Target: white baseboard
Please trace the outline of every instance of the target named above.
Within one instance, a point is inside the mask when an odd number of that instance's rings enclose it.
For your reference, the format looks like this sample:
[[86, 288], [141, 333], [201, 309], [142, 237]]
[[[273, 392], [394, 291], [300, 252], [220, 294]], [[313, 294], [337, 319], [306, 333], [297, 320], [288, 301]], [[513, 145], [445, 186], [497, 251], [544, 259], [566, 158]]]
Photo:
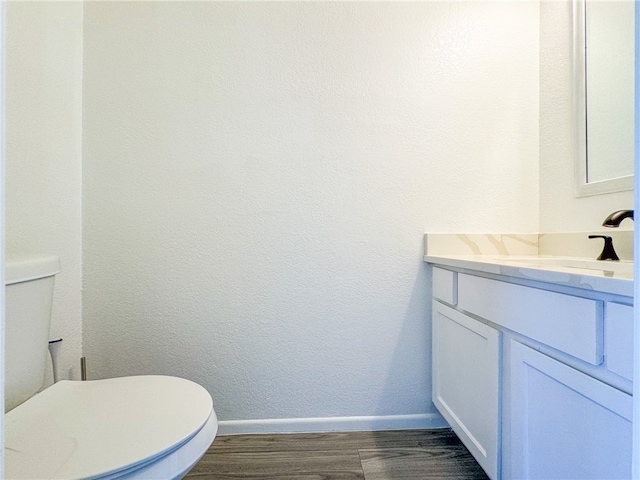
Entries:
[[341, 417], [303, 418], [275, 419], [243, 420], [219, 421], [218, 435], [259, 434], [288, 433], [309, 433], [339, 431], [368, 431], [414, 429], [427, 429], [448, 428], [449, 426], [442, 416], [438, 412], [428, 414], [403, 415], [381, 416]]

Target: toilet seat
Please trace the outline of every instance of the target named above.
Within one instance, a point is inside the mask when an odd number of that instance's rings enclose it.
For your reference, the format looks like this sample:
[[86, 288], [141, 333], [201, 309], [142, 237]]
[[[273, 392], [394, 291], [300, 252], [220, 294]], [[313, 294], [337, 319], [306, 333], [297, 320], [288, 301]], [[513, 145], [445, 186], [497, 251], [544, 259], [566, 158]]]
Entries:
[[209, 393], [198, 384], [181, 378], [162, 376], [135, 376], [83, 382], [61, 381], [41, 392], [5, 415], [5, 474], [8, 479], [28, 478], [51, 479], [136, 477], [136, 472], [151, 469], [163, 463], [171, 463], [175, 472], [183, 474], [197, 462], [212, 441], [217, 429], [217, 422]]

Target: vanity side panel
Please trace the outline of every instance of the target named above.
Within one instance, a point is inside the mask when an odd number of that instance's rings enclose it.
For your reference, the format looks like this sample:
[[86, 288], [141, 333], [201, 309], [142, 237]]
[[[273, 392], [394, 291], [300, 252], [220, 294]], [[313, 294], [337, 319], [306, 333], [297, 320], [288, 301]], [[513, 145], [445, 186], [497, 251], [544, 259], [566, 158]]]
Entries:
[[458, 274], [458, 308], [488, 320], [498, 325], [550, 346], [594, 365], [603, 363], [603, 309], [602, 302], [523, 286], [464, 274]]

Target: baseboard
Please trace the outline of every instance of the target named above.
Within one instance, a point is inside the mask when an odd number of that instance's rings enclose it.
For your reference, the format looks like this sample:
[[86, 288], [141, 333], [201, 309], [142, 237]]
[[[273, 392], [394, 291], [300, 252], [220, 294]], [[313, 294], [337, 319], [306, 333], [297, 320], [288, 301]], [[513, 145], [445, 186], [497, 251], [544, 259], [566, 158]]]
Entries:
[[414, 429], [429, 429], [448, 428], [448, 424], [439, 413], [403, 415], [381, 416], [341, 417], [303, 418], [275, 419], [243, 420], [219, 421], [218, 435], [259, 434], [288, 433], [309, 433], [339, 431], [368, 431]]

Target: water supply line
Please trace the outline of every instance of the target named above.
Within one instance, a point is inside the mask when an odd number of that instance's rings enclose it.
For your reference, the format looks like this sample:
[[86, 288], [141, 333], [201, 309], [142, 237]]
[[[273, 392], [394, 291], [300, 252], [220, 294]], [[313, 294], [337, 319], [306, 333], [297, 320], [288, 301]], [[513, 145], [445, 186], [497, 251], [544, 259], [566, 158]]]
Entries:
[[81, 381], [85, 381], [87, 380], [86, 361], [86, 357], [81, 357], [80, 361], [81, 365]]
[[53, 340], [49, 341], [48, 347], [52, 362], [53, 378], [54, 383], [58, 382], [59, 378], [59, 370], [58, 366], [59, 352], [62, 342], [62, 338], [58, 338]]

